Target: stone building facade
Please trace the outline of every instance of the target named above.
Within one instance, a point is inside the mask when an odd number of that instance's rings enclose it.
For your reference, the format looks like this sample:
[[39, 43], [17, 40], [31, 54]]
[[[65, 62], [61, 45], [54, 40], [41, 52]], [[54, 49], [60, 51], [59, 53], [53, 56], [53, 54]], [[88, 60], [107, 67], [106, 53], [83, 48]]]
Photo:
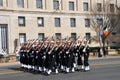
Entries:
[[[66, 36], [70, 36], [75, 37], [80, 36], [81, 39], [85, 36], [89, 38], [90, 37], [96, 35], [96, 32], [92, 31], [90, 27], [90, 22], [88, 18], [86, 16], [90, 11], [92, 7], [98, 3], [100, 4], [100, 7], [103, 6], [106, 1], [110, 1], [108, 0], [0, 0], [0, 53], [14, 53], [15, 50], [19, 43], [25, 42], [26, 40], [33, 39], [37, 39], [37, 38], [41, 39], [44, 37], [51, 36], [53, 35], [58, 37], [65, 38]], [[120, 1], [118, 0], [111, 0], [110, 3], [114, 5], [120, 4]], [[93, 42], [89, 45], [98, 45]]]

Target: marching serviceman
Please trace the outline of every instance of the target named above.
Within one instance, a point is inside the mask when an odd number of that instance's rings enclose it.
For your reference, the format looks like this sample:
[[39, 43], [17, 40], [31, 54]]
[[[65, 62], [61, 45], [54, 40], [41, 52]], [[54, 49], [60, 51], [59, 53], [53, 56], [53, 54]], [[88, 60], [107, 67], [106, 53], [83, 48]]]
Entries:
[[66, 46], [65, 51], [65, 57], [64, 55], [65, 61], [65, 66], [67, 74], [69, 72], [70, 72], [71, 63], [70, 56], [69, 48], [70, 47]]
[[58, 73], [56, 62], [56, 52], [55, 54], [56, 50], [55, 52], [56, 45], [54, 41], [51, 41], [50, 46], [48, 46], [47, 54], [46, 58], [47, 64], [47, 73], [48, 75], [52, 73], [50, 72], [56, 71], [54, 72]]
[[40, 44], [37, 51], [36, 51], [38, 54], [38, 68], [40, 72], [42, 72], [43, 64], [43, 55], [44, 51], [45, 51], [43, 47], [44, 47], [43, 44], [45, 43], [41, 42], [40, 43]]
[[84, 69], [83, 63], [82, 60], [83, 52], [83, 48], [84, 48], [82, 44], [80, 43], [79, 47], [78, 45], [77, 47], [77, 51], [75, 51], [79, 54], [77, 55], [78, 57], [77, 62], [78, 68], [77, 69], [79, 70]]
[[83, 50], [84, 56], [84, 69], [85, 71], [89, 71], [90, 70], [89, 63], [89, 57], [90, 49], [88, 45], [87, 46], [87, 42], [86, 45], [85, 45]]
[[20, 55], [20, 59], [21, 67], [24, 68], [25, 66], [24, 62], [25, 58], [24, 48], [26, 47], [22, 46], [20, 49], [19, 53]]
[[[76, 63], [75, 58], [77, 55], [77, 65], [78, 65], [77, 69], [79, 70], [84, 69], [85, 71], [89, 71], [90, 69], [88, 59], [89, 61], [89, 55], [90, 49], [88, 45], [89, 40], [85, 42], [84, 46], [82, 43], [84, 39], [82, 41], [78, 41], [76, 46], [76, 41], [77, 41], [79, 37], [77, 39], [73, 40], [65, 40], [64, 42], [62, 39], [60, 43], [60, 41], [58, 42], [54, 40], [53, 41], [49, 40], [39, 41], [35, 40], [31, 41], [31, 40], [27, 42], [22, 45], [19, 52], [20, 54], [20, 62], [22, 65], [22, 67], [29, 69], [35, 70], [39, 70], [40, 72], [44, 72], [48, 74], [51, 74], [52, 72], [59, 73], [59, 71], [64, 71], [68, 73], [70, 72], [74, 72], [76, 67]], [[82, 60], [82, 56], [84, 56], [84, 63]]]
[[66, 48], [65, 46], [65, 65], [66, 71], [67, 73], [70, 72], [70, 69], [73, 73], [75, 71], [74, 64], [73, 66], [74, 60], [74, 54], [73, 56], [74, 51], [72, 45], [73, 42], [71, 40], [70, 44], [68, 41]]
[[[41, 45], [41, 49], [40, 53], [42, 58], [42, 62], [41, 67], [42, 65], [42, 71], [45, 72], [47, 67], [47, 61], [46, 63], [47, 58], [46, 60], [47, 54], [47, 48], [49, 44], [46, 42], [45, 43], [42, 47]], [[40, 69], [40, 68], [39, 67], [39, 69]]]

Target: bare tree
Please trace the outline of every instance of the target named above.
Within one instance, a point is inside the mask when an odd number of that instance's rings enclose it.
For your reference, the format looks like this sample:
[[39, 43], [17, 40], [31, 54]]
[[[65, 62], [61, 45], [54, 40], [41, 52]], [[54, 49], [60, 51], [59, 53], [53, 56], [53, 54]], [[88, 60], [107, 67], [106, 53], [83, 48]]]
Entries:
[[[91, 29], [95, 31], [97, 35], [95, 37], [94, 35], [94, 40], [101, 43], [101, 48], [103, 52], [105, 51], [103, 51], [105, 47], [106, 39], [107, 41], [109, 37], [110, 38], [109, 36], [117, 26], [118, 28], [120, 24], [120, 7], [117, 6], [119, 5], [111, 4], [110, 1], [112, 0], [109, 0], [105, 2], [104, 1], [103, 6], [99, 3], [96, 4], [92, 7], [91, 8], [88, 18], [89, 16], [90, 20]], [[106, 31], [108, 32], [105, 32]]]

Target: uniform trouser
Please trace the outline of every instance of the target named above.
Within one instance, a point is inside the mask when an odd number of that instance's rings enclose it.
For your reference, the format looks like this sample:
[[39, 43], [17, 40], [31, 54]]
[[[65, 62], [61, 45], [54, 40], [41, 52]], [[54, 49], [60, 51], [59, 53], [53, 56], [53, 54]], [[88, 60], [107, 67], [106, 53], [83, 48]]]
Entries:
[[86, 53], [85, 51], [84, 56], [84, 66], [89, 66], [88, 60], [89, 58], [89, 53]]
[[23, 61], [25, 65], [28, 65], [28, 58], [27, 55], [24, 59], [24, 61]]
[[57, 64], [55, 59], [53, 57], [52, 61], [51, 65], [52, 63], [52, 69], [55, 69], [53, 70], [57, 69]]
[[52, 60], [47, 60], [47, 69], [50, 70], [56, 69], [56, 67], [55, 62], [51, 59]]
[[20, 56], [20, 63], [23, 64], [23, 60], [24, 58]]
[[70, 68], [71, 67], [71, 63], [70, 59], [68, 59], [66, 65], [66, 67]]
[[34, 66], [38, 66], [38, 58], [34, 58]]
[[72, 59], [73, 63], [75, 63], [75, 57], [74, 55]]
[[44, 59], [43, 57], [42, 62], [42, 66], [41, 64], [42, 68], [44, 67], [47, 68], [48, 64], [47, 66], [48, 63], [45, 57]]
[[72, 64], [72, 58], [68, 57], [66, 57], [65, 62], [65, 66], [68, 68], [70, 68]]
[[79, 65], [83, 65], [82, 59], [82, 55], [79, 54], [78, 56], [77, 63]]
[[33, 66], [34, 65], [33, 58], [34, 57], [30, 57], [29, 60], [28, 64]]
[[38, 57], [38, 63], [39, 67], [42, 67], [43, 65], [42, 61], [42, 57]]
[[71, 55], [70, 59], [71, 57], [70, 61], [71, 59], [71, 68], [75, 67], [74, 66], [75, 60], [75, 56], [73, 55]]
[[56, 65], [58, 69], [59, 67], [62, 63], [61, 59], [57, 57], [56, 61]]

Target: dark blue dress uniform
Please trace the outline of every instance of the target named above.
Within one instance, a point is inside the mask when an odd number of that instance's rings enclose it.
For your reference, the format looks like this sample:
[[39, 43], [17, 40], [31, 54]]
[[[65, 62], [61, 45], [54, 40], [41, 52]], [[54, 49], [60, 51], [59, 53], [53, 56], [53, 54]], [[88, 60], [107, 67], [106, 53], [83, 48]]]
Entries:
[[[56, 59], [57, 69], [59, 69], [59, 68], [63, 69], [63, 65], [64, 66], [65, 66], [64, 53], [64, 49], [62, 45], [56, 50]], [[62, 67], [62, 68], [61, 68], [61, 67]]]
[[[39, 68], [39, 71], [43, 71], [48, 73], [46, 74], [50, 74], [53, 71], [55, 71], [57, 74], [60, 68], [61, 68], [60, 72], [62, 70], [68, 72], [70, 72], [70, 69], [73, 73], [75, 70], [74, 65], [75, 61], [75, 57], [77, 53], [77, 61], [78, 69], [82, 69], [82, 67], [84, 64], [84, 70], [86, 71], [90, 70], [89, 65], [89, 61], [88, 63], [90, 49], [89, 46], [85, 47], [85, 52], [84, 50], [84, 46], [79, 46], [81, 45], [75, 46], [71, 43], [69, 45], [67, 42], [63, 44], [58, 44], [56, 47], [55, 43], [50, 43], [40, 45], [42, 46], [35, 45], [37, 46], [32, 47], [27, 51], [27, 46], [25, 46], [26, 48], [21, 48], [20, 53], [20, 61], [23, 67], [30, 69], [38, 70]], [[82, 58], [83, 55], [84, 57], [84, 63], [83, 63]], [[81, 66], [81, 68], [78, 67]]]
[[43, 54], [44, 50], [42, 45], [41, 48], [40, 52], [38, 48], [37, 54], [38, 52], [38, 61], [39, 71], [42, 71], [43, 65]]
[[21, 48], [19, 52], [20, 54], [20, 63], [21, 63], [23, 68], [27, 68], [28, 63], [27, 52], [23, 47], [22, 50]]
[[70, 72], [70, 69], [73, 68], [73, 52], [72, 47], [67, 46], [65, 49], [65, 55], [64, 59], [65, 57], [65, 62], [66, 72]]
[[84, 53], [84, 70], [86, 71], [90, 70], [89, 63], [89, 54], [90, 50], [89, 46], [87, 46]]
[[47, 67], [47, 63], [46, 59], [47, 61], [46, 56], [47, 58], [47, 52], [46, 51], [47, 47], [45, 46], [46, 45], [42, 46], [40, 53], [40, 56], [39, 54], [41, 61], [40, 60], [39, 64], [42, 68], [44, 72], [45, 71]]
[[84, 47], [82, 46], [77, 50], [79, 50], [78, 55], [78, 65], [83, 65], [82, 59], [83, 51]]
[[34, 53], [34, 48], [32, 47], [28, 53], [29, 53], [29, 65], [32, 66], [33, 69], [34, 67], [33, 68], [34, 63], [34, 57], [35, 51]]
[[19, 52], [20, 54], [20, 62], [22, 65], [23, 68], [24, 66], [24, 61], [25, 59], [24, 50], [21, 49]]

